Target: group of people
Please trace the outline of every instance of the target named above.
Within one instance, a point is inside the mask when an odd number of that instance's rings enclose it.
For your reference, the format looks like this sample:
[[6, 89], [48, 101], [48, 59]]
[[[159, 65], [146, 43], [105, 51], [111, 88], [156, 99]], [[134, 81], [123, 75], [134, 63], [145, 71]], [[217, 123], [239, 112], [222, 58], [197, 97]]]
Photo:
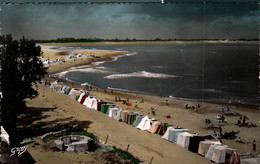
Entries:
[[252, 127], [256, 127], [256, 123], [251, 122], [251, 123], [245, 121], [250, 119], [245, 115], [242, 116], [241, 115], [236, 124], [237, 125], [240, 127], [243, 126]]
[[200, 104], [198, 104], [194, 106], [189, 107], [189, 105], [187, 103], [185, 106], [186, 109], [192, 108], [190, 109], [194, 109], [197, 113], [198, 111], [199, 107], [200, 109]]
[[[225, 113], [225, 109], [223, 105], [221, 108], [221, 110], [224, 114]], [[228, 106], [226, 108], [229, 113], [230, 110], [230, 105], [226, 105]]]

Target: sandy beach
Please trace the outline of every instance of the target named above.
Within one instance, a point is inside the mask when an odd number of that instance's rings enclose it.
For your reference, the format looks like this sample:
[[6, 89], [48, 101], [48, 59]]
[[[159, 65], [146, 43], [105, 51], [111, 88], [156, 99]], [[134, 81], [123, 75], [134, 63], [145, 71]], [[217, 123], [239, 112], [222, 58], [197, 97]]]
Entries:
[[[100, 50], [94, 50], [80, 49], [76, 49], [72, 51], [67, 50], [67, 51], [60, 50], [56, 50], [45, 48], [42, 49], [43, 55], [42, 53], [42, 58], [48, 60], [50, 59], [54, 61], [57, 60], [64, 60], [64, 62], [62, 62], [59, 64], [53, 64], [49, 67], [48, 68], [48, 72], [51, 74], [64, 71], [72, 67], [80, 66], [85, 65], [91, 64], [93, 62], [101, 61], [105, 60], [109, 60], [112, 58], [110, 57], [122, 55], [129, 53], [130, 52], [122, 51]], [[74, 58], [71, 60], [65, 60], [67, 54], [69, 54], [69, 53], [74, 55], [76, 56], [77, 54], [86, 55], [91, 55], [96, 57], [97, 58], [84, 57]]]
[[[27, 106], [33, 110], [37, 110], [42, 109], [40, 119], [31, 123], [38, 124], [39, 122], [52, 123], [62, 123], [75, 120], [84, 121], [91, 121], [90, 127], [88, 128], [88, 132], [92, 133], [103, 142], [109, 134], [108, 143], [124, 150], [130, 144], [128, 151], [145, 163], [160, 163], [212, 163], [208, 159], [191, 152], [175, 144], [163, 139], [158, 135], [139, 130], [131, 126], [108, 117], [101, 113], [87, 108], [62, 93], [58, 93], [42, 85], [38, 85], [39, 96], [31, 100], [27, 100]], [[188, 129], [190, 133], [207, 134], [212, 134], [213, 130], [209, 128], [209, 125], [205, 123], [205, 119], [215, 120], [218, 114], [226, 114], [227, 122], [222, 125], [223, 132], [239, 131], [236, 137], [241, 137], [244, 143], [237, 143], [236, 139], [232, 140], [223, 139], [223, 143], [236, 150], [240, 153], [245, 153], [249, 152], [257, 156], [260, 154], [260, 129], [259, 124], [260, 114], [258, 110], [234, 104], [230, 106], [230, 110], [237, 114], [228, 114], [221, 112], [221, 106], [225, 107], [229, 104], [220, 104], [201, 102], [177, 100], [167, 98], [123, 92], [108, 90], [95, 89], [91, 94], [97, 98], [105, 100], [108, 102], [112, 102], [120, 106], [123, 110], [127, 110], [141, 113], [162, 122], [180, 126], [180, 127]], [[38, 137], [37, 142], [40, 143], [37, 147], [30, 143], [28, 150], [37, 163], [107, 163], [103, 159], [99, 158], [99, 154], [92, 153], [56, 152], [44, 151], [43, 147], [45, 143], [41, 143]], [[48, 72], [58, 72], [63, 71], [73, 66], [88, 64], [94, 61], [86, 58], [74, 61], [70, 61], [50, 66]], [[109, 60], [111, 56], [124, 54], [126, 52], [110, 51], [89, 51], [87, 50], [79, 53], [91, 53], [96, 55], [100, 54], [101, 58], [98, 60]], [[257, 127], [239, 127], [235, 125], [240, 116], [238, 115], [245, 115], [249, 118], [249, 122], [257, 123]], [[52, 51], [44, 51], [43, 56], [56, 59], [64, 57], [63, 52]], [[121, 102], [115, 102], [115, 97], [119, 97], [123, 100], [128, 99], [133, 106], [129, 107]], [[186, 109], [184, 105], [194, 106], [200, 103], [200, 107], [196, 113], [194, 109]], [[256, 139], [257, 147], [254, 153], [251, 142]], [[151, 108], [154, 108], [156, 115], [152, 115]], [[172, 118], [165, 118], [168, 114]], [[144, 98], [144, 103], [139, 101]], [[45, 80], [53, 81], [54, 79], [47, 79]], [[80, 86], [71, 86], [75, 88]], [[169, 101], [167, 105], [166, 99]], [[139, 107], [134, 107], [136, 105]]]

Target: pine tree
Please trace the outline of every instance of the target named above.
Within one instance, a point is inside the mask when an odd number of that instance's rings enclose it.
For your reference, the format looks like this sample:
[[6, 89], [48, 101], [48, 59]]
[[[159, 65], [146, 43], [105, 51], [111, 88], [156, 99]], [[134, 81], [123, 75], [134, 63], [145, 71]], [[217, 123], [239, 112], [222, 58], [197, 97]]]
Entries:
[[41, 53], [41, 48], [35, 44], [34, 40], [28, 40], [23, 38], [18, 41], [17, 40], [13, 40], [11, 35], [7, 35], [0, 38], [0, 43], [1, 47], [0, 50], [1, 54], [0, 58], [1, 68], [2, 68], [0, 76], [1, 84], [1, 90], [3, 95], [2, 104], [2, 124], [10, 136], [10, 142], [16, 143], [15, 137], [17, 117], [18, 114], [25, 112], [26, 108], [25, 99], [28, 98], [33, 98], [37, 96], [38, 92], [32, 88], [33, 84], [42, 79], [47, 73], [46, 69], [40, 59]]

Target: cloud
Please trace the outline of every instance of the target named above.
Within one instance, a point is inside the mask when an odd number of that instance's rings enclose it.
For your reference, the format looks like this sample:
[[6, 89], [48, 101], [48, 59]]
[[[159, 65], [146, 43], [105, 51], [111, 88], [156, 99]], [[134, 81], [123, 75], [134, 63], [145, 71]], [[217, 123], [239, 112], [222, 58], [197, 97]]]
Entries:
[[113, 17], [111, 18], [119, 18], [123, 16], [116, 14], [115, 14], [111, 16]]
[[10, 6], [4, 5], [0, 16], [2, 23], [2, 33], [12, 33], [16, 39], [24, 35], [30, 38], [37, 39], [52, 39], [60, 37], [93, 38], [104, 38], [108, 39], [119, 38], [123, 39], [128, 38], [146, 39], [165, 38], [194, 38], [198, 39], [203, 38], [204, 20], [205, 17], [205, 27], [206, 37], [213, 38], [240, 38], [244, 37], [251, 38], [258, 38], [258, 16], [259, 14], [258, 5], [212, 5], [214, 4], [205, 5], [205, 12], [203, 5], [179, 4], [180, 5], [172, 4], [167, 5], [163, 4], [117, 4], [103, 5], [96, 4], [92, 5], [21, 5], [17, 6], [13, 5]]

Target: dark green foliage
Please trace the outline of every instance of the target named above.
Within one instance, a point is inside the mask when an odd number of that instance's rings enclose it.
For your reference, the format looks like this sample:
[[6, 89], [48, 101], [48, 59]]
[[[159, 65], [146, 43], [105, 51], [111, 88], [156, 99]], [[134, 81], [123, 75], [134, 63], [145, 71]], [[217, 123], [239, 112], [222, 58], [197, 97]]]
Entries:
[[122, 158], [126, 159], [130, 159], [131, 161], [131, 163], [138, 164], [140, 163], [140, 160], [134, 157], [134, 156], [127, 152], [120, 149], [118, 149], [114, 147], [112, 151], [109, 152], [112, 153], [118, 153]]
[[9, 132], [10, 135], [16, 131], [16, 125], [17, 115], [25, 111], [26, 109], [25, 98], [33, 98], [38, 95], [38, 92], [32, 88], [32, 85], [43, 78], [47, 73], [46, 69], [40, 59], [41, 53], [41, 49], [39, 46], [37, 47], [34, 41], [23, 38], [18, 41], [12, 39], [11, 35], [8, 35], [0, 37], [0, 46], [1, 44], [0, 53], [0, 61], [2, 70], [0, 76], [1, 86], [1, 90], [3, 95], [2, 104], [2, 123]]
[[88, 137], [92, 139], [96, 138], [95, 137], [94, 135], [83, 130], [82, 131], [74, 132], [69, 133], [72, 135], [83, 135]]

